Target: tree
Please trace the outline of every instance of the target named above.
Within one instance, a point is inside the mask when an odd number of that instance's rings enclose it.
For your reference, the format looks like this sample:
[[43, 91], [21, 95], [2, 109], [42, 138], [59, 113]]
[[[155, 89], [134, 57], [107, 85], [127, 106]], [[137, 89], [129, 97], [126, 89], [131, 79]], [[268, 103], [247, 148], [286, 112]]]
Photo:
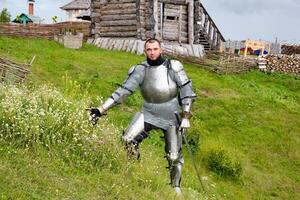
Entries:
[[2, 9], [2, 10], [0, 14], [0, 23], [6, 23], [11, 21], [11, 16], [7, 8], [6, 8]]
[[57, 22], [58, 17], [57, 16], [53, 16], [52, 18], [52, 22], [55, 23]]

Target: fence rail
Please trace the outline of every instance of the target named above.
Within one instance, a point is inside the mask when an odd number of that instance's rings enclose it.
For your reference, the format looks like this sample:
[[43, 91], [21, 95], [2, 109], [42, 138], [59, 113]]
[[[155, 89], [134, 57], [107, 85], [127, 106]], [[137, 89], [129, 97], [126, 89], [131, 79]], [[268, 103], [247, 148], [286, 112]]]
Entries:
[[24, 64], [18, 63], [9, 59], [4, 57], [0, 57], [0, 81], [15, 82], [19, 83], [24, 81], [27, 75], [31, 73], [31, 72], [29, 69], [30, 64]]
[[84, 38], [86, 39], [91, 36], [91, 23], [89, 22], [61, 22], [63, 23], [47, 24], [26, 24], [28, 25], [14, 24], [7, 23], [5, 24], [0, 24], [0, 35], [9, 36], [17, 36], [24, 37], [39, 38], [54, 39], [54, 35], [55, 35], [66, 32], [80, 32], [84, 34]]

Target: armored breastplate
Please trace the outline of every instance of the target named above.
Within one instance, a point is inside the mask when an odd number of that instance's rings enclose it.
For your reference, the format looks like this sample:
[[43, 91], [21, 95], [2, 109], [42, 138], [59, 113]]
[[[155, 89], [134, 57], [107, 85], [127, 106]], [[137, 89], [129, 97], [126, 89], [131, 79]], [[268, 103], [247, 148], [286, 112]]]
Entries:
[[161, 103], [166, 102], [172, 99], [177, 96], [177, 87], [175, 82], [171, 79], [170, 75], [166, 66], [162, 65], [158, 66], [150, 66], [145, 68], [145, 74], [143, 83], [141, 85], [141, 91], [142, 95], [147, 102], [152, 103]]

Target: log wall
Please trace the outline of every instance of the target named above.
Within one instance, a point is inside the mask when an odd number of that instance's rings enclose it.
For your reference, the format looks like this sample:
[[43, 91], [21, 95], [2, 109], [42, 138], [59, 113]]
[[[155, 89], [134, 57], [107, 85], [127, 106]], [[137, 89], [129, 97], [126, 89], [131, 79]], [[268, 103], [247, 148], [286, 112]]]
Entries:
[[[144, 53], [144, 41], [131, 38], [109, 38], [101, 37], [103, 38], [89, 39], [87, 43], [92, 44], [100, 48], [123, 51], [134, 53], [140, 55]], [[192, 44], [193, 45], [187, 44], [182, 44], [182, 45], [171, 43], [164, 43], [163, 41], [162, 46], [164, 53], [173, 57], [181, 56], [182, 57], [188, 57], [203, 58], [204, 54], [204, 49], [202, 45]]]
[[92, 21], [95, 25], [94, 30], [96, 37], [127, 37], [137, 38], [137, 0], [95, 0], [91, 2], [92, 14]]

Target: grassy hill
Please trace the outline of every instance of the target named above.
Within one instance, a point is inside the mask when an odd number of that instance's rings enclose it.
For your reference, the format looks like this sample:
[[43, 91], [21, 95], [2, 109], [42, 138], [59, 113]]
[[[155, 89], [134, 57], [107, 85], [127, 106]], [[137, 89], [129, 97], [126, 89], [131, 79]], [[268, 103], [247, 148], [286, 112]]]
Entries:
[[[22, 62], [28, 61], [36, 54], [36, 60], [31, 68], [32, 72], [26, 84], [19, 86], [0, 84], [0, 199], [173, 199], [175, 195], [169, 185], [168, 172], [165, 168], [167, 163], [164, 157], [162, 132], [155, 132], [141, 145], [142, 157], [140, 162], [127, 161], [120, 139], [122, 130], [127, 126], [135, 112], [142, 107], [142, 97], [138, 91], [122, 105], [116, 106], [94, 127], [89, 124], [84, 108], [97, 105], [112, 94], [117, 84], [123, 81], [130, 66], [140, 62], [145, 58], [127, 53], [104, 50], [87, 45], [79, 50], [66, 49], [53, 41], [0, 37], [0, 54]], [[218, 75], [204, 70], [200, 66], [185, 64], [185, 68], [189, 76], [193, 81], [193, 86], [198, 98], [193, 107], [192, 127], [187, 134], [189, 141], [193, 148], [194, 153], [209, 199], [300, 199], [300, 76], [277, 74], [267, 74], [255, 71], [239, 75]], [[185, 160], [182, 184], [184, 194], [183, 199], [201, 199], [205, 198], [185, 148], [184, 149]]]

